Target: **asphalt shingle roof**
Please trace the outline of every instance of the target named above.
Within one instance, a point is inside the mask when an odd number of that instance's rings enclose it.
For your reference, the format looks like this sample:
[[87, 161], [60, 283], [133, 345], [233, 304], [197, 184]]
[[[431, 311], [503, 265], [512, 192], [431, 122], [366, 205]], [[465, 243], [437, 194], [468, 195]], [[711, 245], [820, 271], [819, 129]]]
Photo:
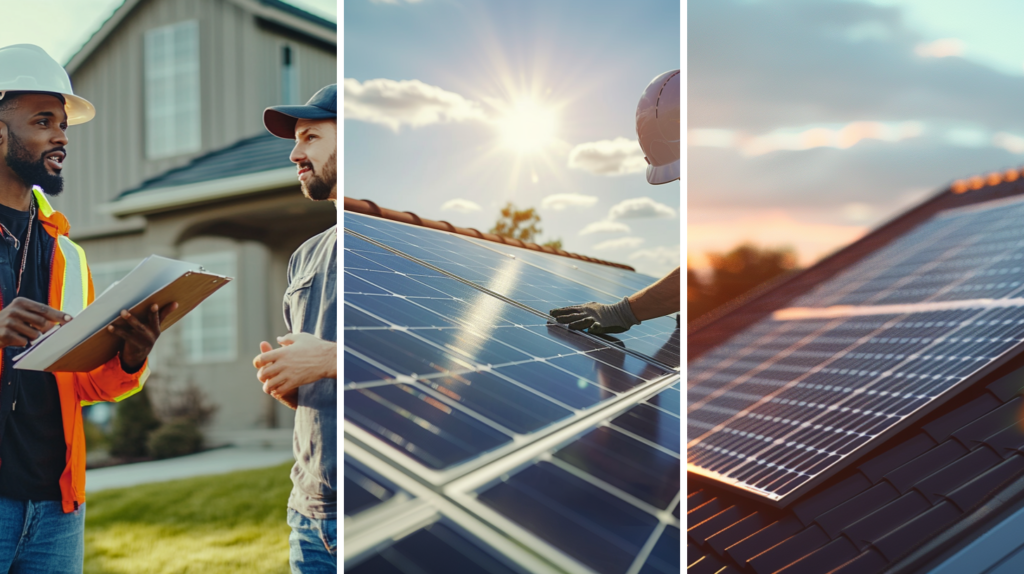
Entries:
[[[883, 572], [959, 522], [1024, 473], [1024, 397], [1024, 352], [947, 403], [784, 509], [735, 492], [694, 474], [689, 475], [687, 502], [687, 564], [689, 573], [869, 574]], [[756, 294], [725, 312], [700, 322], [689, 334], [690, 361], [722, 342], [745, 325], [778, 308], [942, 210], [1024, 193], [1024, 179], [1017, 178], [964, 192], [947, 190], [802, 274]]]
[[136, 188], [122, 192], [119, 197], [165, 187], [173, 187], [294, 166], [288, 158], [294, 144], [293, 140], [278, 138], [268, 133], [244, 139], [224, 148], [210, 152], [194, 159], [187, 165], [170, 170], [146, 181]]

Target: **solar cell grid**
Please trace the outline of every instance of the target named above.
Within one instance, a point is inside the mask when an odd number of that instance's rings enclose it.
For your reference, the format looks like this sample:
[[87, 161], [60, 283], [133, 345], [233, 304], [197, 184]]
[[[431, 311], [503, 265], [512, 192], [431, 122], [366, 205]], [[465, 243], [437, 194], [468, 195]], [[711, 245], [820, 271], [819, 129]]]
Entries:
[[[535, 552], [558, 571], [643, 572], [678, 572], [679, 524], [680, 416], [678, 374], [664, 365], [679, 364], [679, 330], [675, 320], [645, 323], [619, 338], [599, 338], [549, 323], [547, 309], [588, 300], [612, 302], [646, 285], [649, 278], [544, 260], [541, 253], [529, 263], [452, 235], [346, 214], [346, 225], [371, 239], [345, 233], [344, 328], [346, 448], [372, 460], [400, 476], [388, 476], [417, 497], [393, 507], [395, 488], [346, 461], [346, 495], [353, 492], [351, 511], [368, 520], [387, 512], [393, 522], [358, 539], [356, 554], [346, 556], [346, 572], [517, 572], [545, 570], [516, 565], [536, 562]], [[522, 552], [520, 535], [502, 530], [506, 522], [473, 522], [483, 516], [443, 510], [451, 497], [479, 498], [476, 508], [490, 508], [540, 538], [529, 543], [531, 558], [508, 558]], [[431, 524], [415, 522], [409, 535], [392, 516], [424, 517], [433, 508], [440, 512]], [[482, 477], [487, 486], [466, 490], [451, 483], [469, 474]], [[559, 445], [528, 461], [547, 444]], [[517, 464], [515, 472], [505, 473], [504, 464]]]
[[[516, 259], [452, 234], [346, 213], [346, 227], [365, 236], [530, 308], [544, 317], [550, 309], [591, 301], [613, 303], [639, 289], [624, 285], [624, 281], [613, 273], [602, 276], [589, 272], [575, 271], [561, 263], [546, 263], [543, 268], [524, 262], [543, 257], [550, 259], [566, 259], [537, 253], [516, 253]], [[681, 363], [679, 348], [679, 325], [677, 319], [664, 317], [643, 322], [625, 333], [612, 336], [609, 340], [621, 344], [628, 349], [651, 357], [669, 366], [678, 367]], [[548, 269], [574, 271], [575, 279], [554, 273]], [[647, 283], [646, 279], [638, 280], [634, 278], [633, 283]]]

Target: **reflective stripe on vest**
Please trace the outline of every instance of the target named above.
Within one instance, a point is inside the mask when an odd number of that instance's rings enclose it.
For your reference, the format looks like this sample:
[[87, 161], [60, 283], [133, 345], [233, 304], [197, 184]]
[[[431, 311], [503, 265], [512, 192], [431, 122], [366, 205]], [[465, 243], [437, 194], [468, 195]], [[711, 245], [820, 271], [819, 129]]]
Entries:
[[61, 293], [61, 310], [75, 317], [88, 305], [88, 269], [84, 250], [67, 237], [62, 235], [57, 238], [58, 245], [63, 255], [65, 261], [64, 274]]

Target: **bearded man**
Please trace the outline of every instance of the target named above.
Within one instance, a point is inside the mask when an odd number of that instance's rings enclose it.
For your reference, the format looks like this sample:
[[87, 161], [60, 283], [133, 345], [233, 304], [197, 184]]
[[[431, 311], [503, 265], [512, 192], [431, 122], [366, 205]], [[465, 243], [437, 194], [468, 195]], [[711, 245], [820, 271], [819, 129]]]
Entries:
[[[337, 573], [336, 481], [337, 477], [337, 304], [336, 259], [337, 225], [306, 241], [290, 258], [288, 273], [288, 287], [284, 300], [284, 317], [290, 333], [276, 339], [281, 346], [275, 350], [267, 341], [260, 344], [261, 354], [254, 358], [258, 378], [263, 384], [263, 390], [296, 411], [293, 448], [296, 461], [291, 473], [293, 485], [288, 507], [288, 522], [292, 529], [290, 537], [290, 561], [293, 574]], [[320, 90], [303, 106], [274, 106], [264, 111], [264, 125], [274, 136], [296, 140], [289, 159], [297, 165], [297, 172], [303, 194], [312, 201], [337, 201], [337, 85], [333, 84]]]
[[94, 299], [94, 288], [83, 250], [68, 239], [69, 221], [52, 207], [46, 197], [60, 194], [63, 188], [62, 171], [67, 154], [68, 126], [88, 122], [96, 113], [91, 103], [73, 94], [66, 71], [39, 46], [21, 44], [0, 48], [0, 356], [0, 572], [47, 573], [81, 573], [84, 565], [85, 445], [81, 408], [82, 402], [119, 401], [140, 391], [149, 373], [146, 359], [160, 333], [160, 321], [176, 307], [175, 303], [135, 317], [122, 309], [119, 323], [108, 328], [124, 340], [117, 356], [91, 372], [55, 373], [14, 369], [13, 357], [55, 324], [69, 321]]

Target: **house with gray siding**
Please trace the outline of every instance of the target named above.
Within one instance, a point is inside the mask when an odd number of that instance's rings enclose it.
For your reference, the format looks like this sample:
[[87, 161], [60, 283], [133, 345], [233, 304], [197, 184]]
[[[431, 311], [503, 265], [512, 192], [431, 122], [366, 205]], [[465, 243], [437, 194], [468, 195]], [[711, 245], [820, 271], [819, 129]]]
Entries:
[[213, 443], [286, 442], [291, 434], [292, 412], [262, 393], [251, 363], [261, 342], [286, 333], [281, 308], [288, 257], [302, 242], [337, 222], [337, 209], [329, 202], [312, 203], [301, 195], [294, 166], [287, 158], [293, 142], [268, 135], [262, 124], [262, 111], [270, 105], [304, 102], [322, 86], [336, 82], [337, 25], [278, 0], [126, 0], [66, 64], [75, 92], [94, 104], [98, 113], [92, 122], [70, 128], [64, 193], [53, 202], [72, 222], [71, 236], [86, 250], [98, 294], [151, 253], [189, 261], [236, 279], [163, 334], [151, 358], [154, 375], [149, 384], [155, 401], [190, 384], [196, 386], [217, 409], [208, 432]]

